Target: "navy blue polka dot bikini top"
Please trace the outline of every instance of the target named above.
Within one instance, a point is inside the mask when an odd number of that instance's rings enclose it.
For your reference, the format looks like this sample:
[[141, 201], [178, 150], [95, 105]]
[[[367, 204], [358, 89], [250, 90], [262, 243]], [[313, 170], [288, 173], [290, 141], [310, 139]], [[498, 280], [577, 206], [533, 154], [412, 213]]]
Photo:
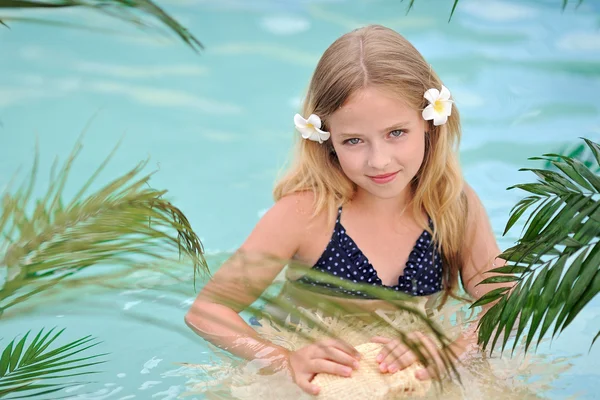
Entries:
[[[367, 258], [349, 236], [340, 221], [342, 208], [340, 207], [332, 236], [325, 250], [312, 269], [357, 283], [370, 284], [417, 296], [424, 296], [434, 294], [442, 289], [442, 257], [433, 244], [431, 234], [425, 230], [419, 237], [410, 253], [402, 275], [398, 276], [398, 284], [393, 286], [384, 285]], [[330, 282], [322, 282], [315, 278], [305, 276], [299, 279], [301, 283], [328, 289], [349, 295], [367, 297], [372, 296], [357, 290], [351, 290]]]

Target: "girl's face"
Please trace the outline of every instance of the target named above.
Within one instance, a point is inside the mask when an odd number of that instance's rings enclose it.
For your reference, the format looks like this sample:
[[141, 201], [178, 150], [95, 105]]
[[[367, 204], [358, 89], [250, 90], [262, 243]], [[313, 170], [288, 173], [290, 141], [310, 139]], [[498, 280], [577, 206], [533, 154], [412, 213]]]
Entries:
[[424, 158], [425, 144], [425, 123], [420, 112], [410, 107], [390, 94], [374, 87], [368, 87], [353, 94], [346, 103], [328, 118], [328, 125], [333, 146], [342, 169], [346, 176], [358, 186], [358, 190], [362, 190], [378, 198], [387, 199], [397, 198], [406, 195], [409, 184], [421, 167]]

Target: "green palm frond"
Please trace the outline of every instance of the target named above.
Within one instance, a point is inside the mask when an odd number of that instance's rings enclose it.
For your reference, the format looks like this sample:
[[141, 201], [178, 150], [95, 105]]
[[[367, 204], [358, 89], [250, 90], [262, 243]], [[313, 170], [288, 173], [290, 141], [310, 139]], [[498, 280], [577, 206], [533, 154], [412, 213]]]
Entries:
[[[450, 22], [455, 12], [459, 2], [459, 0], [453, 0], [453, 2], [448, 22]], [[409, 0], [409, 4], [407, 8], [407, 13], [412, 9], [416, 0]], [[565, 10], [568, 5], [569, 1], [570, 0], [562, 0], [562, 9]], [[576, 7], [579, 7], [583, 2], [583, 0], [577, 0], [577, 4]]]
[[[148, 27], [147, 23], [143, 21], [142, 17], [150, 17], [157, 20], [174, 33], [193, 50], [198, 51], [203, 48], [202, 43], [182, 25], [151, 0], [0, 0], [0, 10], [5, 9], [31, 10], [34, 9], [62, 9], [70, 7], [88, 8], [106, 15], [126, 21], [142, 27]], [[12, 18], [0, 16], [0, 23], [6, 26], [6, 22]]]
[[44, 333], [43, 329], [39, 331], [34, 339], [27, 343], [27, 339], [31, 331], [27, 332], [18, 342], [14, 339], [4, 349], [0, 358], [0, 398], [15, 399], [40, 396], [50, 394], [81, 383], [82, 382], [58, 383], [54, 380], [97, 373], [86, 368], [106, 362], [98, 359], [107, 354], [98, 354], [77, 358], [79, 354], [99, 344], [93, 337], [87, 336], [55, 348], [54, 343], [59, 336], [63, 333], [64, 329], [53, 334], [54, 328]]
[[[193, 264], [195, 272], [208, 272], [201, 242], [183, 213], [163, 197], [166, 192], [153, 189], [148, 184], [152, 174], [139, 176], [147, 162], [139, 163], [135, 168], [88, 195], [86, 193], [114, 153], [113, 151], [69, 203], [63, 199], [63, 190], [74, 161], [82, 146], [78, 143], [55, 178], [56, 162], [52, 169], [49, 186], [44, 196], [31, 205], [31, 200], [37, 172], [37, 157], [29, 180], [13, 194], [4, 193], [1, 199], [0, 220], [0, 273], [5, 272], [6, 276], [4, 285], [0, 282], [0, 315], [5, 310], [55, 286], [60, 282], [90, 267], [104, 265], [104, 269], [96, 268], [92, 271], [98, 274], [114, 272], [115, 268], [143, 268], [144, 264], [154, 261], [169, 260], [176, 254]], [[90, 280], [95, 275], [89, 273]]]
[[600, 145], [584, 138], [595, 164], [592, 169], [578, 159], [559, 154], [546, 154], [542, 157], [533, 157], [532, 160], [542, 160], [550, 164], [555, 170], [545, 169], [521, 169], [533, 172], [539, 178], [537, 182], [512, 186], [508, 189], [519, 188], [531, 194], [513, 207], [504, 234], [532, 207], [537, 206], [525, 222], [522, 235], [514, 246], [502, 253], [499, 257], [508, 261], [506, 266], [488, 271], [499, 275], [483, 280], [481, 284], [517, 281], [511, 293], [507, 287], [492, 291], [475, 303], [473, 307], [500, 299], [480, 320], [479, 340], [486, 347], [491, 343], [492, 351], [503, 334], [502, 352], [516, 327], [513, 351], [522, 335], [526, 334], [526, 352], [536, 335], [538, 345], [554, 323], [553, 338], [567, 327], [584, 307], [599, 293], [600, 284], [600, 178], [598, 174], [600, 162]]
[[[568, 4], [569, 0], [563, 0], [563, 10], [566, 9], [566, 8]], [[584, 0], [577, 0], [576, 8], [577, 8], [582, 4]]]
[[455, 12], [459, 0], [454, 0], [454, 1], [449, 18], [448, 22], [450, 22], [451, 19]]
[[[596, 173], [600, 172], [600, 165], [597, 165], [595, 158], [593, 153], [587, 151], [588, 147], [585, 142], [576, 145], [566, 146], [560, 149], [557, 153], [558, 153], [573, 159], [576, 158], [584, 164], [588, 168], [593, 172]], [[559, 170], [551, 163], [558, 158], [554, 157], [545, 160], [544, 167], [545, 169], [554, 170]]]
[[[448, 22], [450, 22], [458, 4], [459, 0], [454, 0]], [[413, 7], [416, 0], [409, 0], [409, 5], [408, 5], [406, 13], [408, 14]], [[400, 0], [403, 1], [405, 0]]]

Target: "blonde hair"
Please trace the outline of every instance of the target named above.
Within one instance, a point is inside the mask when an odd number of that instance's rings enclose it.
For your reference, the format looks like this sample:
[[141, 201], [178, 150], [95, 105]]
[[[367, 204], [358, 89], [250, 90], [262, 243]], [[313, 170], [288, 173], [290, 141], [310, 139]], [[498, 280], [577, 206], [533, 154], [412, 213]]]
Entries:
[[[372, 25], [347, 33], [335, 41], [323, 54], [313, 74], [303, 107], [303, 115], [318, 114], [327, 130], [327, 119], [348, 100], [353, 93], [368, 86], [382, 88], [395, 95], [417, 110], [421, 110], [428, 104], [423, 95], [428, 88], [441, 88], [442, 82], [417, 50], [403, 37], [393, 30], [377, 25]], [[425, 154], [422, 166], [411, 183], [412, 206], [419, 223], [424, 229], [430, 230], [426, 220], [420, 218], [424, 210], [432, 220], [434, 225], [432, 236], [443, 257], [444, 267], [445, 298], [453, 293], [457, 286], [462, 257], [461, 246], [465, 234], [467, 215], [467, 205], [463, 187], [464, 183], [458, 160], [458, 148], [461, 133], [458, 109], [454, 108], [446, 124], [435, 126], [429, 122], [425, 138]], [[308, 140], [298, 140], [296, 158], [289, 171], [277, 184], [274, 190], [275, 200], [292, 193], [312, 191], [315, 199], [315, 215], [326, 209], [330, 214], [353, 197], [356, 187], [343, 173], [329, 141], [322, 144]]]

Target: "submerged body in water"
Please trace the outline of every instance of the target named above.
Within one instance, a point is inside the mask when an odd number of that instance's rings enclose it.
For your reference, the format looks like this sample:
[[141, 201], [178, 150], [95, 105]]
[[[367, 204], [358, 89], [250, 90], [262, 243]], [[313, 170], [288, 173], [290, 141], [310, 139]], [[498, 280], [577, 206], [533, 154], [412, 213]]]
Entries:
[[[462, 335], [476, 316], [469, 308], [470, 303], [450, 298], [442, 307], [438, 307], [441, 293], [394, 302], [359, 298], [352, 296], [340, 296], [340, 291], [319, 291], [288, 273], [278, 298], [282, 307], [268, 306], [261, 317], [251, 317], [252, 325], [261, 337], [277, 345], [293, 351], [323, 339], [334, 337], [358, 348], [371, 349], [373, 336], [396, 337], [399, 329], [405, 332], [422, 332], [428, 329], [425, 322], [413, 313], [401, 310], [399, 304], [413, 308], [432, 319], [450, 340]], [[419, 381], [413, 377], [418, 364], [395, 373], [370, 374], [360, 369], [373, 368], [368, 363], [369, 353], [364, 353], [360, 368], [348, 378], [326, 374], [322, 377], [315, 378], [313, 382], [324, 385], [317, 399], [364, 399], [365, 381], [371, 382], [368, 398], [373, 400], [414, 398], [454, 400], [487, 398], [497, 400], [532, 399], [546, 399], [545, 394], [561, 372], [571, 367], [567, 360], [550, 361], [543, 355], [526, 355], [518, 345], [513, 355], [505, 354], [500, 358], [498, 351], [492, 357], [474, 347], [455, 364], [461, 380], [447, 377], [439, 381]], [[210, 364], [189, 365], [188, 375], [194, 383], [189, 387], [188, 394], [203, 394], [209, 399], [270, 400], [315, 398], [300, 389], [293, 381], [288, 369], [265, 373], [270, 363], [279, 361], [269, 357], [268, 350], [262, 358], [249, 361], [236, 359], [222, 349], [212, 347], [216, 361]], [[295, 310], [289, 313], [289, 305]]]

